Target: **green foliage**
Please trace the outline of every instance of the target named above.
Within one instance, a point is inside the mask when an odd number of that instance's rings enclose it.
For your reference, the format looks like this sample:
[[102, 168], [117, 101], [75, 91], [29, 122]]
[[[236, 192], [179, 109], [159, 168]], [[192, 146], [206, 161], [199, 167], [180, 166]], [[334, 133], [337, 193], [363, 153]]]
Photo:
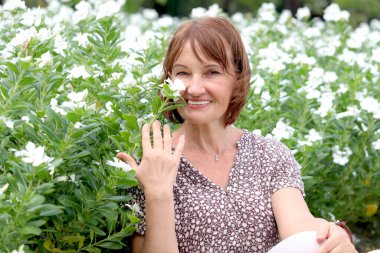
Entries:
[[[0, 252], [10, 252], [24, 245], [25, 252], [102, 252], [108, 250], [128, 249], [126, 238], [132, 235], [138, 222], [137, 210], [125, 205], [131, 199], [127, 189], [137, 185], [134, 171], [121, 168], [113, 159], [117, 150], [127, 151], [137, 159], [141, 157], [140, 128], [142, 124], [161, 117], [162, 112], [174, 104], [163, 102], [159, 96], [160, 85], [158, 77], [148, 74], [160, 61], [163, 51], [153, 46], [137, 52], [122, 52], [120, 19], [110, 16], [96, 20], [92, 15], [81, 21], [75, 26], [65, 22], [63, 44], [60, 35], [43, 38], [36, 36], [24, 39], [22, 43], [10, 47], [9, 55], [0, 59], [0, 175]], [[29, 28], [22, 23], [23, 10], [0, 13], [0, 19], [13, 19], [17, 22], [6, 24], [0, 37], [1, 48], [17, 36], [17, 32]], [[134, 53], [136, 64], [125, 70], [126, 63]], [[78, 44], [75, 38], [83, 33], [86, 44]], [[53, 30], [48, 24], [43, 22], [36, 28]], [[166, 95], [174, 99], [173, 93], [169, 88]], [[42, 21], [47, 14], [42, 14]]]
[[[178, 106], [176, 94], [167, 83], [161, 84], [161, 64], [171, 33], [181, 20], [173, 18], [161, 18], [147, 10], [134, 14], [115, 12], [96, 19], [97, 15], [114, 9], [98, 9], [99, 5], [89, 4], [90, 10], [86, 15], [77, 10], [65, 15], [66, 9], [60, 6], [38, 12], [27, 12], [21, 9], [0, 12], [0, 64], [0, 228], [0, 252], [10, 252], [24, 246], [25, 252], [106, 252], [116, 250], [128, 251], [127, 239], [133, 232], [138, 221], [138, 208], [125, 205], [130, 200], [129, 189], [137, 184], [134, 171], [113, 158], [118, 151], [126, 151], [138, 160], [141, 156], [140, 130], [142, 125], [156, 119], [163, 121], [162, 112]], [[231, 19], [242, 32], [253, 71], [252, 86], [247, 105], [236, 125], [250, 130], [259, 129], [263, 135], [273, 134], [281, 121], [293, 129], [289, 137], [280, 139], [293, 150], [302, 170], [308, 204], [315, 215], [330, 219], [334, 216], [366, 229], [371, 237], [380, 228], [379, 198], [380, 156], [377, 142], [380, 138], [379, 115], [362, 101], [369, 98], [374, 109], [380, 97], [377, 51], [380, 41], [376, 40], [379, 28], [368, 26], [356, 31], [344, 20], [322, 22], [315, 20], [297, 20], [285, 14], [278, 16], [271, 4], [259, 10], [257, 17], [236, 15]], [[320, 139], [308, 141], [312, 128], [320, 135]], [[355, 47], [357, 32], [364, 36], [359, 47]], [[334, 156], [348, 148], [353, 154], [344, 153], [340, 161]], [[353, 106], [357, 112], [343, 116]], [[322, 98], [328, 100], [331, 94], [333, 100], [326, 104]], [[322, 72], [317, 78], [311, 73]], [[160, 94], [168, 99], [162, 101]], [[317, 92], [318, 96], [308, 97]]]

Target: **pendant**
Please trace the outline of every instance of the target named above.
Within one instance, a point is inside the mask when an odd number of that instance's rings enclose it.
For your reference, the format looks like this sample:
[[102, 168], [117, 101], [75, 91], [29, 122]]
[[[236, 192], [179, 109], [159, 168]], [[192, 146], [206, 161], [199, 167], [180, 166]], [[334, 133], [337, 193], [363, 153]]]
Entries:
[[219, 161], [219, 157], [218, 154], [215, 154], [214, 158], [215, 162], [218, 162]]

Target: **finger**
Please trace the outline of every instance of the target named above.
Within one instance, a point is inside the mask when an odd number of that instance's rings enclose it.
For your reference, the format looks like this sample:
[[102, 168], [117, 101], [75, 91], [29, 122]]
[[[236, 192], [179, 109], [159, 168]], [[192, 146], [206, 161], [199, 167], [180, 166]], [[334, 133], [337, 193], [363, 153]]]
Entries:
[[135, 171], [138, 166], [133, 157], [128, 154], [121, 152], [116, 155], [116, 157], [120, 159], [126, 163], [130, 166], [131, 166], [132, 170], [133, 168]]
[[321, 219], [318, 220], [324, 221], [320, 223], [322, 224], [318, 226], [317, 233], [317, 242], [320, 243], [327, 239], [329, 235], [330, 229], [330, 223], [328, 221]]
[[158, 149], [162, 149], [163, 146], [162, 137], [160, 125], [160, 122], [156, 120], [156, 121], [153, 122], [153, 148]]
[[178, 142], [177, 143], [177, 147], [176, 145], [174, 156], [178, 159], [179, 159], [182, 153], [185, 143], [185, 136], [183, 135], [182, 134], [179, 138]]
[[144, 152], [144, 150], [146, 151], [152, 149], [152, 146], [150, 140], [150, 126], [148, 124], [144, 124], [142, 128], [142, 147]]
[[329, 231], [327, 236], [328, 238], [323, 243], [316, 253], [325, 253], [330, 252], [338, 247], [341, 242], [342, 244], [342, 240], [337, 236], [336, 231], [335, 232], [333, 231], [335, 226], [335, 224], [331, 222], [328, 223], [329, 227]]
[[170, 128], [166, 123], [163, 128], [164, 132], [164, 150], [170, 152], [171, 152], [172, 146], [171, 137]]

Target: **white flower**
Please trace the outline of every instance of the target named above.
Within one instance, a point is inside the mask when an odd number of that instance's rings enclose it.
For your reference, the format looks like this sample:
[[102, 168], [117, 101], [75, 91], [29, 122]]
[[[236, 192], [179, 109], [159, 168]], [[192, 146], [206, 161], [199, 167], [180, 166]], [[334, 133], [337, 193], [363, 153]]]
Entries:
[[380, 105], [379, 101], [374, 98], [370, 96], [363, 98], [360, 102], [361, 109], [374, 114], [374, 117], [376, 118], [378, 117], [375, 117], [380, 115]]
[[4, 116], [0, 116], [0, 120], [4, 122], [6, 126], [7, 127], [11, 129], [15, 128], [14, 127], [14, 121], [13, 121], [10, 119], [5, 118]]
[[21, 245], [18, 250], [12, 250], [12, 252], [10, 253], [25, 253], [24, 248], [23, 250], [24, 246], [25, 245]]
[[116, 158], [113, 158], [113, 161], [109, 160], [105, 163], [110, 166], [122, 169], [125, 172], [127, 172], [132, 169], [131, 166], [120, 160]]
[[275, 13], [276, 15], [275, 5], [272, 3], [263, 3], [259, 9], [257, 13], [258, 19], [263, 21], [266, 22], [274, 22], [276, 19]]
[[378, 139], [378, 140], [373, 142], [372, 145], [375, 150], [380, 150], [380, 139]]
[[254, 81], [252, 85], [254, 88], [254, 94], [256, 95], [260, 93], [265, 83], [264, 79], [258, 74], [257, 74], [251, 78], [254, 80]]
[[173, 25], [174, 21], [172, 17], [168, 16], [164, 16], [160, 18], [153, 23], [154, 25], [154, 27], [162, 28], [165, 27], [169, 27]]
[[267, 111], [271, 109], [271, 106], [269, 105], [272, 99], [272, 98], [269, 91], [267, 90], [266, 90], [262, 92], [260, 97], [262, 105], [263, 106], [266, 111], [267, 109]]
[[26, 42], [31, 40], [32, 38], [36, 36], [37, 32], [36, 28], [34, 27], [32, 27], [25, 30], [19, 29], [16, 35], [9, 43], [10, 46], [14, 46], [14, 47], [22, 45]]
[[306, 95], [306, 99], [310, 99], [309, 100], [313, 99], [317, 99], [321, 97], [321, 92], [319, 90], [315, 89], [308, 89], [310, 90], [304, 89], [307, 91]]
[[305, 136], [306, 139], [312, 142], [316, 142], [317, 141], [322, 140], [322, 136], [314, 129], [311, 129], [309, 132], [309, 134]]
[[308, 146], [312, 146], [313, 144], [314, 143], [323, 139], [321, 135], [314, 129], [311, 129], [309, 132], [309, 134], [305, 135], [306, 140], [304, 141], [298, 141], [298, 143], [300, 146], [304, 146], [304, 145]]
[[50, 102], [50, 105], [53, 111], [54, 110], [57, 114], [58, 112], [60, 114], [64, 116], [68, 113], [65, 110], [58, 106], [58, 101], [54, 98], [52, 98]]
[[22, 16], [22, 18], [21, 23], [24, 25], [29, 27], [34, 25], [35, 26], [37, 27], [41, 25], [43, 14], [45, 17], [46, 13], [46, 10], [44, 9], [39, 8], [36, 8], [32, 9], [27, 9], [27, 10]]
[[9, 185], [9, 183], [7, 183], [1, 187], [0, 190], [0, 196], [8, 189]]
[[142, 213], [140, 208], [138, 204], [136, 203], [132, 204], [134, 205], [126, 204], [124, 205], [127, 206], [131, 210], [139, 214], [139, 215], [143, 215], [143, 213]]
[[323, 17], [325, 21], [340, 21], [338, 20], [348, 21], [348, 20], [350, 16], [349, 12], [345, 11], [346, 10], [341, 11], [338, 5], [334, 3], [330, 5], [325, 9]]
[[346, 117], [352, 116], [356, 117], [360, 114], [360, 110], [355, 106], [348, 106], [347, 111], [339, 113], [335, 116], [337, 118], [335, 119], [340, 119]]
[[110, 101], [108, 101], [105, 106], [107, 110], [106, 114], [105, 115], [105, 116], [109, 116], [110, 114], [114, 112], [114, 110], [112, 108], [113, 103]]
[[320, 98], [318, 100], [320, 103], [320, 107], [314, 112], [322, 117], [326, 117], [328, 113], [333, 107], [333, 102], [335, 98], [334, 94], [331, 92], [324, 92]]
[[349, 158], [352, 154], [352, 153], [351, 149], [347, 146], [342, 150], [339, 149], [339, 145], [338, 147], [337, 145], [333, 147], [333, 162], [339, 165], [345, 165], [349, 162]]
[[214, 4], [210, 6], [209, 6], [208, 10], [202, 7], [193, 8], [190, 15], [191, 18], [198, 18], [208, 16], [214, 17], [221, 13], [221, 9], [220, 9], [218, 4]]
[[207, 9], [206, 15], [212, 17], [216, 17], [219, 13], [223, 12], [222, 11], [219, 6], [218, 4], [211, 4], [213, 5], [209, 6], [208, 11]]
[[319, 28], [315, 27], [310, 27], [308, 28], [304, 31], [304, 35], [308, 38], [312, 38], [319, 37], [321, 34], [321, 32]]
[[317, 61], [316, 60], [314, 57], [308, 57], [307, 55], [303, 54], [297, 54], [295, 58], [293, 60], [294, 63], [297, 64], [298, 64], [315, 65]]
[[68, 181], [68, 177], [66, 176], [60, 176], [54, 179], [58, 182], [64, 182]]
[[86, 89], [81, 92], [72, 92], [68, 93], [67, 97], [72, 101], [76, 103], [82, 102], [86, 98], [88, 94], [88, 90]]
[[78, 129], [83, 127], [85, 125], [80, 122], [76, 122], [74, 125], [74, 128]]
[[206, 14], [206, 9], [202, 7], [195, 7], [197, 8], [193, 8], [190, 15], [191, 18], [197, 18], [202, 17], [206, 15], [205, 12]]
[[296, 15], [296, 18], [300, 20], [309, 18], [311, 16], [311, 12], [309, 8], [308, 7], [304, 7], [302, 8], [298, 8]]
[[339, 89], [335, 92], [340, 95], [341, 94], [343, 94], [347, 92], [348, 90], [347, 84], [342, 83], [341, 85], [340, 83]]
[[32, 142], [28, 142], [25, 150], [18, 151], [14, 152], [16, 157], [21, 157], [22, 159], [25, 163], [30, 163], [34, 166], [38, 166], [42, 164], [43, 163], [48, 163], [50, 162], [54, 159], [50, 157], [46, 155], [45, 155], [43, 146], [36, 147], [34, 143]]
[[75, 7], [76, 11], [73, 13], [72, 18], [72, 22], [75, 24], [79, 23], [82, 20], [86, 19], [89, 15], [91, 12], [91, 6], [88, 2], [84, 1], [80, 1]]
[[372, 52], [371, 60], [376, 62], [380, 63], [380, 48], [375, 48], [377, 49], [373, 49]]
[[324, 73], [323, 80], [328, 83], [330, 83], [335, 82], [338, 78], [335, 72], [328, 71]]
[[98, 12], [97, 10], [96, 18], [97, 20], [107, 16], [111, 16], [120, 11], [121, 6], [119, 3], [112, 0], [110, 0], [106, 2], [101, 4], [97, 7]]
[[69, 73], [68, 78], [72, 79], [74, 78], [78, 78], [83, 77], [81, 78], [86, 79], [91, 76], [89, 74], [86, 70], [84, 66], [78, 66], [74, 67], [74, 68], [70, 70], [70, 75]]
[[288, 125], [284, 123], [282, 117], [277, 123], [275, 128], [272, 130], [273, 138], [279, 141], [282, 139], [289, 139], [293, 134], [295, 130], [295, 129]]
[[45, 52], [47, 53], [42, 54], [40, 58], [38, 60], [38, 66], [41, 68], [45, 66], [50, 65], [53, 63], [52, 57], [49, 51]]
[[14, 10], [19, 8], [20, 9], [24, 9], [25, 11], [26, 7], [25, 2], [20, 0], [6, 0], [3, 7], [3, 10], [10, 11]]
[[185, 85], [182, 80], [178, 79], [174, 79], [174, 83], [170, 78], [167, 78], [166, 81], [169, 85], [169, 88], [176, 93], [174, 93], [174, 96], [180, 96], [180, 91], [184, 91], [186, 89]]
[[29, 123], [30, 118], [27, 116], [22, 116], [21, 119], [22, 120], [27, 123]]
[[158, 16], [158, 14], [156, 10], [154, 9], [143, 9], [143, 16], [147, 19], [148, 19], [152, 20], [157, 18]]
[[59, 34], [54, 37], [54, 51], [61, 55], [62, 56], [66, 56], [64, 50], [67, 50], [68, 46], [68, 44]]
[[80, 46], [85, 47], [88, 45], [88, 41], [87, 36], [90, 34], [86, 33], [79, 33], [75, 35], [73, 39], [75, 41], [77, 41]]

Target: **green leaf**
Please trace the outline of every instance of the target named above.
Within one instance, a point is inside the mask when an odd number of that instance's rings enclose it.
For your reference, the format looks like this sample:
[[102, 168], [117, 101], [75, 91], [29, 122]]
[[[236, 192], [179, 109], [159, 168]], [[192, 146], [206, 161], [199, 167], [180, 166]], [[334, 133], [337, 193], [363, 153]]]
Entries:
[[141, 134], [139, 133], [132, 133], [129, 137], [129, 142], [132, 143], [140, 143], [141, 141]]
[[87, 156], [91, 154], [90, 151], [86, 150], [83, 150], [82, 152], [75, 154], [69, 157], [66, 158], [70, 160], [72, 159], [75, 159]]
[[78, 115], [74, 112], [68, 112], [66, 116], [66, 117], [70, 122], [75, 123], [79, 121], [80, 117], [79, 115]]
[[43, 111], [37, 111], [36, 114], [38, 118], [43, 118], [45, 116], [45, 112]]
[[124, 118], [127, 122], [127, 127], [131, 130], [139, 130], [138, 122], [137, 121], [137, 117], [133, 115], [132, 115], [127, 114], [123, 115], [123, 120]]
[[33, 234], [34, 235], [40, 235], [41, 233], [41, 229], [35, 226], [23, 226], [23, 227], [18, 229], [19, 233], [23, 235]]
[[154, 114], [156, 115], [160, 113], [159, 110], [160, 106], [161, 108], [162, 101], [160, 97], [158, 96], [156, 96], [153, 101], [152, 103], [152, 107], [153, 113]]
[[15, 64], [14, 64], [10, 62], [5, 62], [4, 65], [6, 65], [10, 71], [11, 70], [14, 74], [18, 75], [19, 73], [18, 69]]
[[104, 198], [105, 200], [109, 200], [119, 202], [127, 202], [131, 200], [132, 198], [132, 197], [128, 195], [124, 195], [122, 196], [112, 196]]
[[31, 76], [24, 76], [19, 84], [21, 86], [31, 84], [35, 81], [37, 80], [33, 77]]
[[84, 249], [88, 252], [91, 253], [101, 253], [101, 250], [100, 249], [93, 246], [89, 248]]
[[40, 212], [40, 216], [51, 216], [60, 214], [64, 211], [62, 211], [62, 207], [51, 204], [44, 204], [41, 211]]
[[25, 206], [30, 207], [25, 211], [28, 212], [33, 212], [41, 207], [43, 202], [45, 202], [45, 197], [41, 195], [34, 195], [26, 204], [25, 202]]
[[72, 196], [64, 195], [60, 195], [58, 199], [58, 202], [62, 204], [63, 206], [68, 207], [79, 209], [81, 209], [81, 202], [76, 197]]
[[32, 221], [27, 223], [26, 225], [28, 226], [32, 226], [39, 227], [45, 224], [47, 222], [44, 220], [35, 220], [37, 221]]
[[120, 243], [112, 242], [105, 242], [100, 244], [97, 246], [104, 248], [116, 250], [122, 249], [122, 245]]

